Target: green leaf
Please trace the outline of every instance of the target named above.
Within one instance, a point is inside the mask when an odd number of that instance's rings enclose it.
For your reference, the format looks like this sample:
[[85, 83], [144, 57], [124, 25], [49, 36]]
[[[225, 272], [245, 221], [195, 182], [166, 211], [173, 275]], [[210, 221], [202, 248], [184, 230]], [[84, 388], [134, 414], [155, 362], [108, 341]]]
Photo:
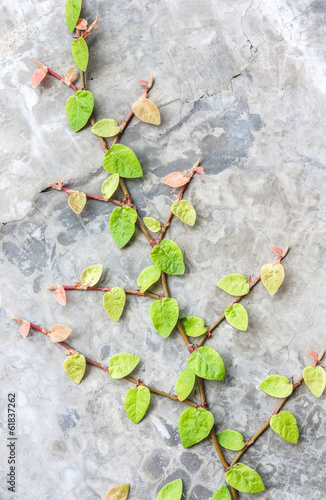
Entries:
[[83, 378], [85, 372], [86, 366], [86, 360], [83, 355], [78, 353], [72, 356], [68, 356], [63, 363], [64, 369], [67, 375], [77, 384], [79, 384]]
[[82, 71], [86, 71], [88, 62], [89, 54], [88, 47], [85, 41], [82, 37], [77, 38], [79, 39], [74, 39], [71, 44], [71, 51], [73, 59], [78, 68]]
[[124, 404], [127, 415], [131, 419], [133, 423], [138, 424], [143, 418], [146, 412], [150, 402], [151, 397], [150, 395], [150, 391], [146, 386], [140, 386], [128, 390], [126, 394]]
[[180, 500], [182, 495], [183, 484], [181, 479], [177, 479], [165, 485], [159, 492], [157, 496], [157, 500]]
[[272, 416], [270, 421], [270, 425], [272, 429], [284, 439], [284, 440], [294, 444], [298, 442], [299, 432], [296, 419], [292, 413], [288, 411], [281, 411], [280, 413]]
[[91, 132], [98, 136], [103, 137], [112, 137], [120, 133], [120, 127], [118, 126], [116, 121], [112, 119], [102, 119], [95, 123], [95, 125], [91, 128]]
[[132, 110], [137, 118], [146, 123], [149, 123], [155, 125], [161, 125], [161, 120], [160, 113], [157, 107], [153, 102], [146, 98], [142, 96], [139, 100], [135, 101], [132, 105]]
[[241, 296], [246, 295], [249, 291], [249, 284], [246, 277], [240, 274], [233, 273], [235, 274], [230, 274], [225, 277], [218, 282], [217, 286], [229, 294], [235, 296]]
[[103, 269], [103, 265], [92, 265], [84, 270], [81, 275], [80, 280], [83, 283], [89, 287], [95, 286], [95, 284], [99, 281], [102, 274]]
[[188, 368], [181, 372], [177, 379], [175, 387], [175, 391], [177, 392], [179, 401], [184, 401], [192, 391], [195, 381], [195, 374], [193, 370], [194, 369]]
[[196, 218], [196, 212], [192, 204], [185, 200], [181, 200], [180, 202], [175, 202], [172, 206], [171, 210], [174, 215], [178, 217], [181, 221], [188, 225], [192, 226], [195, 224]]
[[105, 499], [106, 500], [127, 500], [129, 492], [129, 484], [124, 484], [113, 488], [109, 490]]
[[274, 397], [282, 398], [287, 397], [293, 392], [293, 386], [286, 377], [278, 375], [272, 375], [265, 378], [262, 382], [259, 387], [262, 391]]
[[262, 266], [261, 271], [261, 280], [266, 289], [271, 296], [275, 294], [281, 285], [284, 279], [284, 268], [280, 263], [275, 265], [271, 264], [267, 264]]
[[225, 316], [228, 323], [232, 326], [242, 331], [246, 331], [248, 326], [248, 315], [246, 309], [240, 304], [236, 303], [225, 310]]
[[209, 435], [214, 423], [214, 418], [211, 412], [202, 408], [198, 408], [190, 407], [183, 411], [180, 416], [178, 422], [178, 428], [182, 445], [186, 448], [190, 447], [206, 438]]
[[159, 280], [161, 275], [161, 271], [160, 270], [156, 265], [152, 265], [147, 267], [142, 271], [137, 280], [137, 285], [141, 287], [140, 291], [143, 293], [153, 284]]
[[113, 287], [112, 290], [105, 293], [103, 298], [103, 302], [104, 308], [106, 312], [114, 321], [118, 321], [123, 311], [126, 299], [126, 295], [124, 290], [119, 287]]
[[238, 463], [233, 466], [229, 468], [226, 473], [226, 480], [229, 485], [237, 490], [241, 492], [248, 493], [256, 493], [264, 491], [265, 487], [259, 474], [249, 467], [241, 463]]
[[119, 185], [119, 175], [117, 174], [113, 174], [104, 181], [101, 188], [101, 192], [104, 196], [105, 200], [107, 200], [112, 197], [112, 196], [118, 187]]
[[85, 206], [86, 204], [87, 198], [85, 193], [81, 192], [78, 192], [71, 194], [68, 199], [68, 203], [70, 207], [76, 214], [80, 214]]
[[223, 447], [230, 450], [237, 451], [241, 450], [245, 445], [243, 438], [243, 437], [239, 432], [231, 430], [227, 430], [220, 432], [217, 436], [218, 441], [222, 447]]
[[113, 379], [118, 379], [123, 378], [128, 375], [133, 371], [140, 361], [139, 357], [132, 354], [124, 353], [119, 353], [111, 357], [109, 361], [109, 373]]
[[67, 0], [65, 4], [65, 11], [66, 23], [71, 33], [74, 29], [80, 16], [82, 1], [83, 0]]
[[202, 318], [194, 316], [185, 316], [179, 319], [187, 335], [191, 337], [197, 337], [204, 334], [207, 330], [208, 329], [204, 326], [205, 324], [204, 320]]
[[111, 214], [109, 224], [111, 233], [116, 243], [119, 248], [123, 248], [129, 241], [133, 235], [135, 231], [135, 224], [137, 220], [137, 214], [136, 210], [127, 206], [122, 207], [116, 207]]
[[92, 93], [88, 91], [84, 90], [79, 90], [72, 96], [70, 96], [66, 102], [66, 112], [69, 123], [72, 129], [77, 132], [84, 127], [87, 123], [93, 111], [94, 105], [94, 97]]
[[220, 355], [213, 348], [209, 347], [203, 346], [194, 351], [189, 358], [187, 363], [188, 367], [193, 369], [196, 374], [200, 377], [209, 380], [223, 380], [225, 377], [225, 367], [222, 359]]
[[161, 230], [161, 225], [159, 221], [153, 218], [145, 217], [143, 220], [145, 225], [149, 230], [153, 232], [157, 232]]
[[229, 491], [226, 485], [222, 485], [217, 489], [213, 495], [212, 500], [231, 500], [231, 496]]
[[168, 298], [164, 298], [161, 300], [156, 300], [151, 304], [150, 311], [150, 317], [155, 328], [160, 334], [164, 338], [168, 337], [177, 323], [179, 314], [179, 309], [177, 301], [174, 299]]
[[325, 370], [320, 366], [309, 366], [303, 369], [303, 377], [306, 384], [310, 390], [316, 397], [320, 397], [325, 389], [326, 383], [326, 377]]
[[155, 245], [151, 252], [150, 256], [153, 263], [160, 269], [164, 272], [168, 274], [175, 275], [180, 275], [184, 273], [185, 269], [182, 253], [180, 249], [176, 243], [168, 239], [164, 239], [159, 245]]
[[134, 152], [129, 148], [125, 146], [120, 144], [116, 144], [111, 146], [110, 150], [105, 153], [103, 163], [103, 168], [108, 172], [112, 174], [117, 173], [122, 177], [127, 178], [137, 178], [142, 177], [143, 174], [141, 166]]

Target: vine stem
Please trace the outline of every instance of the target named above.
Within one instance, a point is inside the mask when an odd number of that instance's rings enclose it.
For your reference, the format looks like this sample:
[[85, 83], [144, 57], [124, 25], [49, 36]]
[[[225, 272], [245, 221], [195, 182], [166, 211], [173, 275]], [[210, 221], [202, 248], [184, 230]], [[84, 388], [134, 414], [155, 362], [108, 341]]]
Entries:
[[[198, 405], [190, 400], [186, 400], [180, 401], [176, 395], [172, 395], [147, 385], [140, 382], [140, 379], [136, 380], [128, 376], [125, 376], [124, 379], [136, 385], [142, 385], [148, 388], [151, 392], [167, 398], [171, 400], [178, 401], [193, 407], [197, 407]], [[104, 371], [109, 372], [109, 368], [85, 356], [84, 355], [86, 362], [103, 370]], [[62, 342], [56, 342], [66, 349], [69, 355], [81, 354], [71, 346], [66, 343], [61, 341]], [[49, 333], [46, 329], [40, 327], [30, 322], [30, 327], [46, 335]], [[23, 321], [19, 318], [10, 318], [19, 323], [23, 323]]]
[[[94, 199], [99, 201], [110, 202], [115, 204], [121, 207], [126, 205], [122, 202], [114, 199], [113, 198], [105, 199], [104, 196], [98, 195], [94, 195], [87, 193], [83, 193], [85, 194], [87, 198]], [[63, 186], [59, 189], [65, 192], [69, 195], [76, 193], [80, 192], [79, 191], [70, 189]]]
[[[77, 286], [80, 284], [77, 284], [73, 286], [60, 285], [66, 290], [69, 290], [88, 291], [88, 290], [93, 291], [112, 291], [112, 287], [89, 287], [85, 288]], [[125, 294], [130, 294], [132, 295], [149, 297], [155, 299], [160, 299], [159, 295], [148, 292], [140, 292], [140, 290], [134, 290], [124, 289]], [[59, 287], [57, 285], [53, 285], [53, 286], [46, 287], [47, 290], [55, 290]]]
[[[303, 380], [303, 374], [293, 385], [293, 389], [292, 393], [288, 396], [282, 399], [280, 403], [274, 411], [271, 416], [264, 424], [255, 434], [253, 437], [248, 440], [245, 447], [241, 450], [238, 453], [231, 463], [230, 467], [234, 466], [238, 461], [239, 459], [260, 436], [270, 425], [270, 422], [273, 415], [278, 414], [287, 401], [293, 394], [296, 389], [300, 386]], [[325, 353], [325, 349], [318, 355], [318, 359], [313, 362], [310, 366], [316, 366], [322, 359]]]

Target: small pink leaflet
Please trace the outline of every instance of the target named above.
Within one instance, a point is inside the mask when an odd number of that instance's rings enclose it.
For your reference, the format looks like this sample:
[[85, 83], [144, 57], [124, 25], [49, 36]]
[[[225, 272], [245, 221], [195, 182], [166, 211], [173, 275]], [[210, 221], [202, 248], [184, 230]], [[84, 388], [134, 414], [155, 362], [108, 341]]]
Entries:
[[307, 354], [312, 357], [312, 358], [317, 360], [318, 358], [318, 354], [314, 351], [310, 350], [306, 350]]
[[32, 83], [32, 87], [35, 87], [44, 79], [48, 72], [48, 68], [44, 66], [35, 71], [32, 76], [31, 83]]
[[198, 166], [199, 167], [194, 167], [194, 170], [198, 173], [202, 175], [204, 175], [204, 171], [202, 167]]
[[23, 338], [26, 338], [28, 335], [30, 328], [30, 322], [28, 321], [24, 321], [20, 327], [20, 332]]
[[148, 82], [144, 80], [140, 80], [136, 82], [147, 87], [148, 86]]
[[172, 173], [163, 178], [162, 182], [167, 185], [171, 187], [180, 187], [188, 183], [189, 182], [189, 178], [185, 177], [184, 176], [181, 172], [172, 172]]
[[77, 22], [76, 29], [82, 30], [86, 30], [87, 28], [87, 20], [83, 19], [84, 18], [79, 18]]
[[65, 306], [66, 304], [66, 293], [64, 287], [61, 285], [60, 284], [56, 290], [55, 290], [54, 294], [55, 298], [60, 305]]
[[282, 250], [280, 248], [271, 246], [270, 249], [277, 254], [277, 255], [282, 256]]

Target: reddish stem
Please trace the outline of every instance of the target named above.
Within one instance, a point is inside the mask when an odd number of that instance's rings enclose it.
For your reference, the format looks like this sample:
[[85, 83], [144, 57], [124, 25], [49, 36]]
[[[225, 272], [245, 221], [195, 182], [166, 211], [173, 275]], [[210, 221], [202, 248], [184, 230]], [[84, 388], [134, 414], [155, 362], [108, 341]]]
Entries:
[[[62, 81], [62, 76], [59, 75], [53, 71], [49, 68], [46, 69], [48, 69], [48, 73], [56, 78], [61, 81]], [[78, 91], [79, 89], [72, 83], [71, 82], [69, 86], [75, 91]]]
[[[99, 200], [98, 201], [110, 202], [122, 207], [123, 205], [124, 207], [124, 203], [114, 199], [113, 198], [105, 199], [104, 196], [97, 195], [93, 195], [88, 193], [83, 193], [85, 194], [87, 198]], [[73, 190], [62, 186], [61, 189], [61, 190], [66, 192], [69, 195], [80, 192], [77, 190]]]
[[[65, 290], [92, 291], [112, 291], [112, 287], [92, 287], [82, 288], [75, 285], [76, 286], [69, 286], [61, 285]], [[139, 296], [144, 296], [153, 298], [158, 300], [160, 297], [159, 295], [148, 292], [140, 292], [140, 290], [134, 290], [124, 289], [125, 293], [128, 294]], [[46, 287], [46, 289], [51, 290], [55, 290], [57, 289], [57, 285], [53, 285], [53, 286]]]

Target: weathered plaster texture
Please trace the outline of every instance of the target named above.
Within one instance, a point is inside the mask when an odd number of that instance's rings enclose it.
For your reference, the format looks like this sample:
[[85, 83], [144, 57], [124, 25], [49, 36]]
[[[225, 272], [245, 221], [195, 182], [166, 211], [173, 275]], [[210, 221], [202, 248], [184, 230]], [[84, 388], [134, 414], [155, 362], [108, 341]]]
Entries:
[[[122, 141], [135, 151], [144, 169], [144, 178], [127, 183], [141, 214], [164, 220], [176, 193], [159, 182], [167, 173], [191, 167], [200, 155], [207, 176], [196, 176], [185, 196], [196, 206], [198, 218], [193, 229], [175, 220], [168, 232], [185, 253], [186, 275], [168, 278], [171, 294], [178, 300], [182, 314], [201, 315], [210, 325], [231, 301], [215, 284], [230, 271], [256, 276], [261, 265], [274, 259], [268, 246], [292, 247], [284, 263], [286, 278], [278, 294], [271, 299], [260, 284], [243, 302], [249, 313], [249, 331], [242, 333], [223, 323], [206, 344], [216, 348], [226, 363], [227, 376], [224, 382], [206, 382], [206, 391], [216, 430], [235, 429], [250, 437], [272, 413], [276, 401], [257, 390], [260, 381], [273, 372], [297, 378], [309, 360], [304, 349], [321, 350], [325, 345], [325, 151], [322, 140], [325, 135], [324, 71], [325, 1], [293, 0], [241, 0], [229, 2], [220, 0], [86, 1], [83, 16], [99, 15], [99, 28], [89, 40], [90, 58], [86, 84], [96, 97], [95, 119], [108, 117], [121, 120], [141, 91], [136, 81], [154, 74], [156, 81], [150, 95], [160, 108], [163, 123], [158, 129], [133, 120]], [[148, 314], [150, 299], [128, 297], [126, 310], [118, 324], [109, 319], [102, 307], [102, 293], [70, 292], [66, 308], [61, 307], [45, 287], [51, 284], [73, 284], [85, 267], [97, 262], [104, 265], [103, 285], [135, 288], [137, 275], [149, 262], [149, 246], [138, 229], [131, 244], [121, 251], [114, 244], [107, 225], [113, 207], [91, 200], [79, 217], [68, 208], [66, 194], [44, 190], [61, 175], [70, 187], [98, 194], [106, 175], [101, 166], [102, 150], [88, 127], [76, 135], [68, 126], [64, 106], [70, 90], [50, 77], [35, 90], [30, 85], [34, 57], [61, 74], [71, 65], [70, 36], [64, 22], [64, 1], [11, 0], [2, 5], [1, 78], [1, 220], [4, 224], [1, 233], [1, 428], [1, 499], [38, 500], [102, 500], [110, 487], [128, 481], [131, 485], [130, 500], [153, 500], [162, 485], [178, 476], [184, 480], [185, 497], [190, 500], [208, 500], [225, 477], [210, 439], [186, 451], [180, 443], [176, 424], [183, 405], [153, 396], [147, 417], [136, 427], [125, 414], [122, 401], [129, 385], [124, 381], [115, 381], [95, 367], [88, 367], [84, 381], [77, 387], [63, 372], [64, 351], [36, 332], [24, 340], [8, 316], [20, 316], [48, 328], [59, 321], [74, 328], [69, 342], [80, 351], [104, 363], [116, 352], [134, 352], [142, 359], [133, 376], [171, 393], [178, 374], [186, 367], [187, 351], [176, 331], [164, 341], [153, 328]], [[303, 386], [285, 407], [296, 415], [301, 435], [297, 446], [285, 442], [269, 429], [242, 460], [262, 475], [267, 492], [240, 497], [274, 500], [319, 500], [325, 497], [325, 395], [319, 401]], [[16, 495], [9, 496], [3, 478], [6, 473], [6, 396], [12, 390], [18, 394], [18, 483]]]

